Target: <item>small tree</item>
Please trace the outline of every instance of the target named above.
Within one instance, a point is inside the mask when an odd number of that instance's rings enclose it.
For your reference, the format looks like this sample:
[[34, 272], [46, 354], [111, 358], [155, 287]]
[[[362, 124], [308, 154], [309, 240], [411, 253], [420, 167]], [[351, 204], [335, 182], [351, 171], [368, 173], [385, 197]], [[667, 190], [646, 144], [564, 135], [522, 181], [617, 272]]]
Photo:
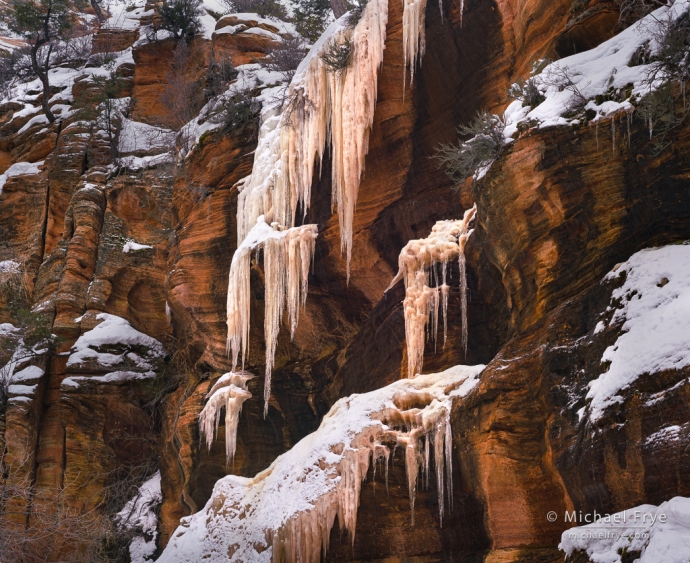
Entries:
[[501, 156], [505, 142], [504, 133], [505, 125], [499, 117], [486, 112], [479, 112], [474, 120], [467, 126], [462, 126], [457, 129], [460, 136], [472, 136], [466, 141], [461, 141], [456, 145], [452, 144], [442, 145], [438, 148], [434, 157], [439, 167], [445, 169], [447, 175], [460, 184], [468, 178], [475, 176], [484, 171], [497, 159]]
[[173, 35], [175, 39], [183, 39], [186, 41], [199, 33], [201, 26], [200, 18], [203, 13], [203, 9], [201, 6], [201, 0], [165, 0], [159, 11], [161, 21], [160, 28], [168, 31]]
[[69, 0], [13, 0], [11, 4], [9, 22], [12, 31], [22, 36], [30, 46], [29, 52], [32, 70], [40, 80], [43, 86], [42, 107], [49, 122], [53, 123], [56, 119], [49, 106], [50, 91], [49, 72], [52, 66], [52, 55], [57, 44], [65, 38], [75, 21], [74, 13], [70, 9]]
[[340, 40], [334, 36], [327, 44], [325, 50], [321, 53], [320, 58], [326, 66], [329, 72], [340, 73], [346, 69], [350, 63], [353, 47], [351, 40], [347, 36]]
[[312, 42], [316, 42], [326, 29], [332, 11], [328, 0], [297, 0], [295, 4], [294, 15], [294, 22], [298, 33]]

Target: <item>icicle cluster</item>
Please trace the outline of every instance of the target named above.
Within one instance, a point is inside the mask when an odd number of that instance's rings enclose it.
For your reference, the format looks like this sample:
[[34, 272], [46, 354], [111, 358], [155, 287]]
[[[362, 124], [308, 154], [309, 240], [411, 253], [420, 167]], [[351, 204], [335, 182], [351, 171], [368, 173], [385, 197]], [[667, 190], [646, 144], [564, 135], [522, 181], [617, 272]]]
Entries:
[[247, 390], [247, 382], [255, 376], [247, 372], [229, 372], [220, 377], [207, 395], [208, 401], [199, 416], [199, 425], [202, 438], [205, 438], [206, 444], [209, 450], [217, 433], [222, 410], [225, 409], [225, 425], [226, 459], [228, 463], [233, 459], [236, 449], [236, 437], [240, 414], [243, 402], [252, 397], [251, 393]]
[[[466, 211], [462, 220], [439, 221], [432, 229], [430, 236], [425, 239], [412, 240], [402, 250], [399, 259], [399, 271], [388, 289], [392, 288], [401, 278], [405, 282], [406, 294], [403, 304], [404, 309], [408, 363], [408, 377], [413, 377], [422, 370], [425, 344], [427, 337], [436, 342], [441, 311], [444, 322], [444, 346], [447, 338], [447, 312], [449, 289], [447, 282], [449, 262], [457, 257], [459, 261], [462, 318], [462, 344], [466, 353], [468, 332], [467, 319], [467, 293], [466, 266], [464, 249], [471, 232], [468, 228], [476, 213], [476, 205]], [[436, 264], [441, 264], [441, 273], [439, 280]]]
[[[339, 215], [342, 248], [347, 252], [348, 276], [352, 244], [352, 222], [376, 104], [378, 70], [383, 60], [388, 9], [387, 0], [370, 0], [355, 28], [346, 27], [336, 21], [315, 45], [298, 69], [287, 91], [287, 101], [281, 110], [274, 108], [265, 114], [251, 175], [241, 182], [238, 206], [238, 239], [243, 240], [260, 215], [264, 215], [269, 223], [276, 222], [285, 227], [294, 226], [298, 208], [305, 213], [310, 204], [312, 181], [316, 163], [321, 161], [327, 144], [331, 144], [333, 157], [332, 169], [333, 203]], [[350, 64], [340, 72], [331, 72], [320, 56], [332, 41], [343, 43], [348, 40], [352, 47]]]
[[[403, 0], [403, 42], [404, 68], [409, 67], [410, 77], [410, 83], [412, 84], [414, 77], [414, 73], [417, 63], [417, 59], [421, 60], [424, 55], [426, 47], [425, 30], [425, 16], [427, 0]], [[402, 88], [405, 89], [405, 82]], [[441, 6], [441, 0], [438, 4]]]
[[[367, 152], [377, 96], [378, 71], [383, 60], [388, 12], [388, 0], [369, 0], [357, 25], [352, 30], [339, 21], [333, 23], [315, 45], [297, 70], [285, 96], [286, 103], [269, 105], [264, 113], [251, 175], [240, 182], [237, 217], [239, 247], [233, 259], [229, 279], [227, 312], [228, 320], [228, 351], [232, 353], [233, 369], [238, 366], [240, 351], [244, 367], [249, 339], [250, 282], [249, 277], [252, 250], [264, 248], [266, 370], [265, 411], [270, 394], [270, 381], [279, 329], [286, 300], [293, 335], [297, 324], [299, 307], [306, 297], [308, 265], [312, 257], [316, 225], [295, 227], [298, 210], [305, 216], [310, 204], [312, 183], [316, 164], [321, 161], [328, 143], [332, 151], [332, 204], [339, 217], [341, 249], [346, 255], [347, 277], [349, 281], [355, 207]], [[406, 1], [403, 20], [406, 61], [413, 72], [417, 59], [424, 51], [424, 13], [426, 0]], [[350, 64], [340, 72], [331, 72], [321, 57], [333, 42], [350, 44], [352, 49]]]
[[372, 468], [374, 473], [383, 470], [387, 487], [389, 465], [397, 448], [403, 449], [413, 523], [415, 502], [418, 489], [429, 485], [432, 469], [435, 474], [441, 523], [452, 504], [452, 433], [450, 421], [451, 409], [476, 386], [483, 366], [456, 366], [442, 373], [422, 375], [414, 379], [401, 380], [379, 390], [342, 399], [335, 404], [324, 418], [318, 430], [305, 438], [252, 479], [230, 475], [216, 483], [212, 497], [203, 510], [183, 521], [160, 559], [161, 563], [207, 560], [211, 563], [218, 561], [265, 563], [319, 563], [327, 550], [331, 530], [337, 517], [342, 531], [347, 530], [353, 542], [357, 523], [357, 513], [364, 480]]
[[288, 315], [292, 337], [297, 326], [300, 307], [305, 305], [308, 287], [308, 275], [314, 252], [317, 233], [316, 225], [306, 225], [283, 230], [276, 224], [268, 226], [262, 215], [233, 256], [229, 276], [230, 280], [227, 301], [228, 347], [233, 359], [233, 370], [237, 367], [241, 351], [243, 368], [248, 349], [250, 322], [250, 279], [252, 251], [263, 248], [264, 254], [265, 293], [264, 297], [265, 307], [264, 330], [266, 345], [266, 375], [264, 388], [265, 414], [267, 410], [270, 393], [271, 375], [282, 317], [287, 304]]

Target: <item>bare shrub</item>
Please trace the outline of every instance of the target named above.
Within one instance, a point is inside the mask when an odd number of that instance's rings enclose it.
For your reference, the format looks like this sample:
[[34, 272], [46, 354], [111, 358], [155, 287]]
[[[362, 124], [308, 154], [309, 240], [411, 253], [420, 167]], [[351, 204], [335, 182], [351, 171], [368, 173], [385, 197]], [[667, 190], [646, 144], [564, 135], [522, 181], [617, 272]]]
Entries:
[[587, 103], [587, 97], [583, 94], [582, 89], [590, 84], [581, 85], [574, 80], [577, 76], [570, 68], [559, 63], [555, 63], [550, 65], [546, 71], [541, 74], [539, 84], [541, 86], [554, 87], [561, 91], [568, 91], [572, 94], [567, 105], [567, 112], [574, 114], [584, 111], [584, 108]]
[[667, 4], [666, 0], [616, 0], [619, 12], [619, 25], [622, 27], [627, 27], [636, 21], [640, 19], [654, 10]]
[[197, 70], [194, 66], [197, 58], [191, 48], [183, 41], [179, 41], [175, 47], [170, 65], [170, 71], [166, 74], [167, 83], [162, 96], [162, 101], [168, 110], [169, 118], [167, 125], [178, 132], [182, 127], [196, 116], [203, 105], [204, 100], [203, 93], [198, 80], [194, 78]]
[[287, 83], [291, 81], [299, 65], [306, 55], [309, 50], [300, 37], [290, 36], [283, 39], [279, 45], [270, 51], [269, 55], [261, 61], [261, 64], [271, 71], [279, 72]]
[[645, 80], [649, 91], [640, 101], [637, 108], [638, 114], [649, 127], [650, 139], [654, 139], [652, 151], [656, 156], [671, 144], [667, 137], [673, 130], [684, 123], [690, 111], [686, 98], [686, 88], [690, 78], [690, 10], [674, 20], [670, 15], [660, 20], [656, 19], [649, 25], [649, 30], [659, 47], [657, 53], [652, 55]]
[[463, 183], [467, 178], [476, 176], [489, 167], [502, 153], [505, 142], [504, 134], [505, 124], [498, 116], [485, 112], [479, 112], [476, 117], [469, 125], [458, 127], [458, 135], [470, 138], [457, 144], [446, 144], [439, 147], [433, 157], [439, 168], [444, 169], [447, 175], [459, 184]]
[[260, 102], [256, 99], [254, 90], [250, 87], [246, 87], [220, 100], [213, 109], [209, 120], [213, 123], [221, 124], [221, 132], [226, 135], [236, 132], [244, 132], [256, 137], [258, 133], [260, 112], [261, 108]]
[[70, 506], [68, 499], [73, 493], [74, 483], [63, 483], [53, 491], [43, 492], [35, 488], [32, 476], [32, 461], [27, 455], [19, 460], [9, 458], [6, 443], [1, 443], [0, 448], [0, 551], [4, 563], [24, 563], [28, 561], [45, 561], [48, 555], [63, 552], [72, 554], [67, 560], [88, 563], [107, 561], [102, 550], [103, 542], [112, 528], [110, 522], [96, 509], [83, 511]]
[[214, 52], [212, 50], [210, 62], [207, 69], [204, 95], [207, 101], [213, 99], [225, 92], [232, 81], [236, 79], [239, 73], [233, 65], [229, 57], [223, 56], [220, 60], [216, 60]]

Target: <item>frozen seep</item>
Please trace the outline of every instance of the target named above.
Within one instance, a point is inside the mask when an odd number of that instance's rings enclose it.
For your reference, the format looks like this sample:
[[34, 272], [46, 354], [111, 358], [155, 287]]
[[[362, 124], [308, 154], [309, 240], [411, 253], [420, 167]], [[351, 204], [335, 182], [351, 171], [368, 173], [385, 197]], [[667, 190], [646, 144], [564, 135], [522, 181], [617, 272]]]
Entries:
[[205, 440], [209, 451], [217, 433], [222, 409], [225, 408], [225, 424], [226, 462], [229, 463], [234, 457], [236, 449], [236, 438], [239, 419], [243, 402], [252, 397], [247, 388], [247, 382], [255, 376], [247, 372], [234, 373], [230, 372], [220, 377], [207, 395], [208, 401], [199, 415], [199, 425], [202, 436]]
[[[313, 241], [317, 234], [316, 224], [296, 227], [298, 211], [305, 217], [311, 198], [311, 188], [315, 171], [329, 144], [332, 152], [332, 204], [339, 217], [341, 249], [346, 255], [347, 277], [349, 281], [352, 250], [354, 212], [367, 152], [377, 96], [378, 71], [383, 60], [388, 12], [388, 0], [370, 0], [356, 26], [350, 29], [342, 19], [334, 22], [312, 48], [297, 70], [281, 101], [266, 101], [251, 175], [239, 182], [237, 222], [239, 247], [233, 259], [228, 286], [228, 352], [232, 351], [234, 370], [238, 365], [241, 350], [243, 367], [248, 347], [251, 251], [260, 247], [264, 249], [266, 370], [265, 411], [270, 397], [270, 381], [281, 320], [286, 300], [293, 336], [298, 320], [299, 304], [305, 301], [309, 264], [313, 254]], [[424, 1], [418, 5], [406, 4], [403, 26], [406, 39], [406, 59], [412, 68], [424, 50]], [[338, 71], [329, 68], [321, 57], [334, 44], [349, 45], [351, 49], [349, 65]]]
[[317, 234], [316, 225], [306, 225], [283, 230], [276, 224], [269, 226], [261, 216], [234, 255], [231, 265], [227, 304], [228, 348], [232, 353], [234, 369], [238, 364], [241, 350], [243, 367], [248, 349], [250, 321], [250, 286], [251, 254], [253, 250], [264, 249], [265, 296], [265, 312], [264, 331], [266, 342], [266, 376], [264, 392], [266, 413], [270, 394], [270, 380], [280, 326], [286, 303], [293, 337], [298, 320], [299, 308], [305, 304], [308, 286], [308, 275], [313, 256]]
[[[413, 377], [422, 370], [425, 344], [427, 337], [436, 342], [440, 315], [439, 308], [444, 318], [444, 346], [447, 338], [447, 314], [449, 287], [447, 283], [448, 263], [457, 257], [459, 262], [462, 318], [462, 344], [466, 353], [468, 336], [467, 313], [467, 294], [466, 265], [464, 251], [466, 243], [472, 231], [468, 228], [476, 213], [476, 205], [465, 212], [462, 220], [446, 220], [437, 222], [428, 238], [410, 241], [401, 251], [399, 259], [399, 272], [390, 284], [389, 290], [402, 278], [405, 284], [406, 294], [403, 304], [404, 311], [408, 362], [408, 377]], [[436, 264], [441, 264], [441, 275], [439, 280]]]
[[339, 400], [324, 418], [318, 430], [306, 437], [252, 479], [230, 474], [217, 482], [211, 498], [201, 512], [182, 519], [160, 559], [161, 563], [212, 562], [275, 563], [318, 563], [327, 550], [331, 530], [337, 517], [342, 530], [347, 530], [353, 542], [357, 521], [357, 514], [363, 482], [373, 463], [374, 475], [383, 471], [386, 482], [389, 465], [397, 448], [403, 448], [412, 514], [420, 475], [428, 482], [432, 463], [435, 472], [441, 520], [452, 501], [452, 442], [450, 413], [476, 385], [483, 366], [456, 366], [440, 373], [421, 375], [413, 379], [404, 379], [373, 392], [353, 395]]

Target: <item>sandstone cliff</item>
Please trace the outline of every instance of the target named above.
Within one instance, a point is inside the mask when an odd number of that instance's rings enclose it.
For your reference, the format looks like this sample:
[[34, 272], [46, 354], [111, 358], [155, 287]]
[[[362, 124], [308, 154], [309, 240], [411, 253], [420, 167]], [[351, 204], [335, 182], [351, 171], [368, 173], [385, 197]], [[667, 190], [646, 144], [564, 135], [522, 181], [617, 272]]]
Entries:
[[[636, 118], [612, 140], [608, 122], [523, 129], [482, 179], [456, 187], [431, 158], [438, 144], [456, 141], [458, 124], [469, 122], [479, 109], [501, 114], [507, 108], [509, 84], [528, 77], [534, 61], [559, 58], [593, 48], [620, 32], [615, 2], [591, 0], [582, 14], [573, 16], [570, 0], [469, 0], [426, 6], [426, 50], [411, 86], [405, 77], [403, 5], [390, 2], [374, 117], [353, 226], [353, 254], [348, 273], [331, 196], [332, 155], [327, 151], [312, 182], [312, 203], [304, 222], [319, 225], [307, 302], [292, 340], [286, 319], [279, 335], [268, 410], [264, 417], [264, 269], [256, 258], [251, 267], [251, 329], [246, 369], [255, 375], [240, 415], [234, 460], [226, 462], [224, 424], [210, 450], [200, 439], [199, 415], [217, 378], [233, 368], [226, 346], [226, 283], [237, 241], [238, 182], [252, 172], [257, 132], [203, 129], [182, 149], [169, 145], [179, 129], [168, 101], [176, 48], [173, 39], [148, 40], [144, 31], [157, 6], [141, 2], [123, 15], [127, 24], [101, 28], [93, 38], [94, 52], [113, 55], [119, 87], [113, 99], [125, 107], [120, 123], [135, 123], [141, 144], [114, 152], [98, 127], [88, 126], [69, 107], [83, 92], [100, 88], [87, 65], [55, 80], [52, 102], [65, 116], [50, 124], [40, 113], [40, 92], [26, 89], [0, 106], [0, 175], [0, 215], [0, 316], [8, 351], [20, 309], [55, 336], [53, 348], [28, 355], [11, 368], [26, 377], [13, 380], [0, 421], [0, 462], [15, 479], [31, 484], [31, 495], [17, 498], [7, 529], [17, 536], [47, 526], [44, 515], [68, 514], [26, 559], [52, 561], [85, 560], [93, 545], [63, 530], [120, 510], [143, 481], [160, 469], [161, 500], [151, 554], [160, 555], [184, 518], [203, 510], [217, 481], [228, 474], [251, 478], [319, 427], [324, 416], [341, 397], [373, 391], [408, 376], [402, 283], [385, 292], [398, 269], [398, 254], [409, 240], [426, 237], [437, 220], [460, 218], [476, 201], [478, 214], [467, 247], [469, 341], [466, 353], [461, 343], [461, 295], [456, 277], [450, 284], [447, 345], [426, 347], [424, 373], [435, 373], [456, 365], [486, 365], [477, 385], [451, 412], [454, 502], [441, 527], [434, 482], [416, 498], [416, 522], [412, 526], [403, 453], [394, 451], [387, 496], [367, 482], [362, 488], [354, 542], [333, 527], [326, 561], [562, 561], [558, 543], [568, 523], [546, 519], [549, 511], [612, 512], [690, 495], [690, 459], [687, 452], [690, 399], [687, 366], [649, 373], [621, 392], [621, 401], [595, 421], [581, 417], [590, 384], [605, 371], [601, 358], [625, 331], [621, 326], [597, 327], [615, 306], [613, 292], [625, 281], [603, 277], [640, 250], [690, 240], [690, 129], [684, 124], [670, 132], [668, 149], [655, 155], [646, 124]], [[186, 81], [202, 83], [210, 61], [227, 58], [236, 66], [257, 64], [285, 34], [284, 24], [234, 14], [206, 24], [183, 71]], [[97, 339], [99, 325], [115, 322], [122, 340]], [[656, 440], [661, 429], [679, 427], [673, 440]]]

